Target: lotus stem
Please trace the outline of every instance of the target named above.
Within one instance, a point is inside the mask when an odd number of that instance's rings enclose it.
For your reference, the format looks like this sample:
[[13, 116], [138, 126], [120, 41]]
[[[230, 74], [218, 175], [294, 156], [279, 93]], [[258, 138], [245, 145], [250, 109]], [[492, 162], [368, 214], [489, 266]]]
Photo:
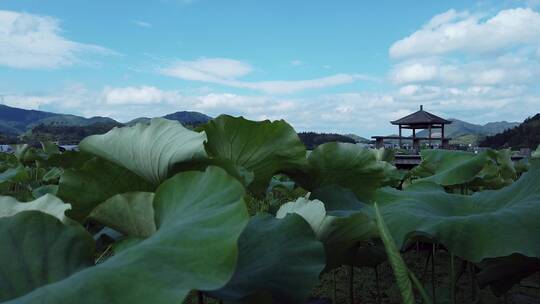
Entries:
[[451, 303], [456, 304], [456, 288], [454, 268], [454, 257], [453, 253], [450, 253], [450, 277], [451, 275], [450, 282], [451, 286], [450, 290], [451, 294]]
[[333, 303], [337, 303], [337, 291], [336, 274], [336, 270], [335, 268], [332, 272], [333, 282]]
[[198, 300], [198, 304], [204, 304], [204, 295], [201, 291], [197, 291]]
[[432, 293], [433, 303], [436, 303], [436, 296], [435, 291], [436, 293], [435, 280], [436, 280], [435, 275], [435, 259], [436, 245], [434, 242], [432, 245], [432, 259], [431, 263], [432, 267], [431, 271], [432, 287]]
[[376, 266], [374, 267], [376, 283], [377, 297], [377, 304], [380, 304], [381, 302], [380, 284], [379, 279], [378, 266]]
[[476, 286], [474, 268], [474, 264], [473, 266], [472, 262], [469, 262], [469, 272], [471, 287], [471, 295], [472, 301], [475, 301], [477, 296], [476, 293], [477, 293]]
[[349, 292], [350, 304], [354, 304], [354, 267], [352, 263], [350, 266], [349, 285]]
[[426, 279], [428, 267], [431, 257], [433, 252], [429, 250], [424, 267], [423, 273], [422, 276], [422, 284], [424, 284]]

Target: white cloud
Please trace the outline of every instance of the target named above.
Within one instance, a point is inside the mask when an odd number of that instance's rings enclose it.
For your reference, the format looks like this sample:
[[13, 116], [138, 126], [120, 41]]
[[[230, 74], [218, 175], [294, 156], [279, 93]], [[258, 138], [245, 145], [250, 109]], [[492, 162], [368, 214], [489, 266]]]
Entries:
[[11, 11], [0, 10], [0, 65], [16, 68], [27, 68], [46, 69], [63, 67], [83, 62], [79, 57], [82, 53], [105, 54], [112, 54], [115, 53], [101, 46], [80, 43], [72, 41], [62, 36], [62, 31], [58, 20], [51, 17], [22, 13]]
[[152, 86], [143, 86], [139, 87], [122, 87], [118, 88], [106, 87], [103, 91], [103, 98], [104, 102], [110, 105], [118, 105], [141, 104], [151, 104], [160, 103], [166, 101], [171, 101], [178, 97], [177, 92], [166, 92]]
[[256, 95], [247, 95], [228, 93], [198, 93], [184, 94], [178, 91], [161, 89], [153, 86], [121, 87], [106, 87], [100, 90], [91, 91], [81, 86], [73, 86], [54, 93], [36, 96], [19, 94], [4, 96], [3, 103], [14, 106], [60, 112], [88, 116], [109, 116], [124, 122], [140, 116], [155, 117], [182, 110], [198, 111], [215, 117], [224, 113], [256, 120], [269, 119], [284, 119], [300, 131], [308, 131], [354, 133], [364, 136], [392, 134], [396, 132], [395, 127], [388, 122], [417, 110], [419, 105], [423, 104], [425, 109], [443, 117], [454, 117], [475, 123], [481, 123], [500, 120], [520, 120], [540, 109], [540, 96], [529, 90], [527, 86], [467, 86], [451, 87], [431, 85], [415, 85], [411, 84], [387, 93], [376, 93], [356, 92], [315, 96], [308, 98], [285, 98]]
[[475, 53], [496, 52], [516, 46], [527, 44], [540, 44], [540, 14], [529, 8], [504, 9], [494, 16], [486, 19], [465, 12], [461, 13], [451, 10], [439, 15], [434, 16], [430, 21], [419, 30], [409, 36], [394, 43], [390, 49], [390, 56], [396, 58], [427, 55], [439, 55], [459, 51], [471, 52]]
[[191, 81], [198, 81], [223, 85], [238, 88], [257, 90], [273, 94], [284, 94], [293, 93], [310, 89], [316, 89], [336, 86], [351, 83], [360, 80], [369, 80], [373, 82], [374, 78], [368, 76], [357, 74], [337, 74], [325, 77], [303, 80], [294, 80], [254, 81], [248, 81], [238, 80], [238, 78], [249, 74], [254, 69], [248, 64], [237, 60], [222, 58], [202, 58], [194, 61], [178, 61], [167, 67], [160, 69], [159, 72], [165, 75]]
[[136, 20], [131, 21], [136, 25], [140, 27], [149, 28], [150, 28], [153, 26], [149, 23], [144, 21]]
[[485, 57], [485, 59], [467, 62], [462, 62], [458, 59], [448, 59], [426, 58], [410, 59], [395, 65], [390, 72], [390, 78], [395, 84], [434, 83], [452, 85], [460, 84], [469, 85], [481, 85], [514, 84], [533, 83], [540, 75], [540, 63], [533, 53], [506, 54], [496, 57]]
[[161, 70], [163, 74], [187, 80], [197, 81], [216, 82], [224, 81], [246, 75], [252, 71], [252, 67], [250, 65], [240, 61], [224, 58], [201, 58], [193, 61], [177, 61], [170, 66]]
[[290, 65], [293, 66], [301, 66], [306, 65], [304, 64], [306, 63], [301, 60], [296, 59], [291, 61], [290, 60]]

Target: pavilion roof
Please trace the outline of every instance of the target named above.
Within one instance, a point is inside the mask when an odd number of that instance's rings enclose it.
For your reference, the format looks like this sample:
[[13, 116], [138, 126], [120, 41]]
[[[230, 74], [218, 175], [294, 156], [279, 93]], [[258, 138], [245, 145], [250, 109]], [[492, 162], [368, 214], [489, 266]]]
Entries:
[[391, 121], [392, 124], [397, 125], [419, 125], [440, 124], [450, 124], [453, 122], [442, 118], [438, 116], [423, 110], [423, 106], [420, 106], [420, 110], [404, 117], [394, 121]]

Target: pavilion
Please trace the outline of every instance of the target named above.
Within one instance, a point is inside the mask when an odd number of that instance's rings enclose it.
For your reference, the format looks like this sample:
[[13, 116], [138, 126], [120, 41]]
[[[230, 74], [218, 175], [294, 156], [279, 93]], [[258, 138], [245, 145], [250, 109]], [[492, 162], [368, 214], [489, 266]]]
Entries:
[[[445, 125], [453, 123], [451, 121], [447, 120], [423, 110], [423, 106], [421, 104], [420, 110], [397, 120], [390, 122], [394, 125], [399, 125], [399, 136], [372, 136], [372, 138], [376, 140], [376, 147], [379, 148], [384, 147], [384, 140], [399, 140], [399, 146], [401, 149], [403, 140], [408, 140], [412, 141], [413, 147], [415, 150], [419, 150], [421, 141], [427, 141], [431, 147], [432, 140], [440, 141], [443, 148], [448, 146], [450, 138], [445, 138]], [[429, 130], [428, 137], [416, 137], [416, 130], [425, 130], [425, 129]], [[406, 137], [402, 136], [402, 129], [412, 129], [412, 137]], [[441, 129], [441, 136], [436, 138], [432, 137], [432, 129]]]

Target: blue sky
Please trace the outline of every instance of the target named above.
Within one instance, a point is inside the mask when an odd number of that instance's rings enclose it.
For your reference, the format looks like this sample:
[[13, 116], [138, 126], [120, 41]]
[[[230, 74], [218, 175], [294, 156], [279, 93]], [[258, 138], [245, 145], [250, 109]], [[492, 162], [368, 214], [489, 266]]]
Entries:
[[388, 121], [415, 111], [421, 103], [428, 110], [446, 117], [454, 117], [476, 123], [503, 120], [519, 121], [540, 111], [540, 6], [538, 1], [376, 1], [239, 1], [193, 0], [129, 1], [78, 1], [0, 0], [0, 101], [8, 105], [89, 116], [102, 115], [125, 121], [141, 116], [158, 116], [181, 110], [195, 110], [214, 116], [224, 113], [255, 119], [287, 119], [296, 129], [359, 134], [365, 136], [394, 132]]

